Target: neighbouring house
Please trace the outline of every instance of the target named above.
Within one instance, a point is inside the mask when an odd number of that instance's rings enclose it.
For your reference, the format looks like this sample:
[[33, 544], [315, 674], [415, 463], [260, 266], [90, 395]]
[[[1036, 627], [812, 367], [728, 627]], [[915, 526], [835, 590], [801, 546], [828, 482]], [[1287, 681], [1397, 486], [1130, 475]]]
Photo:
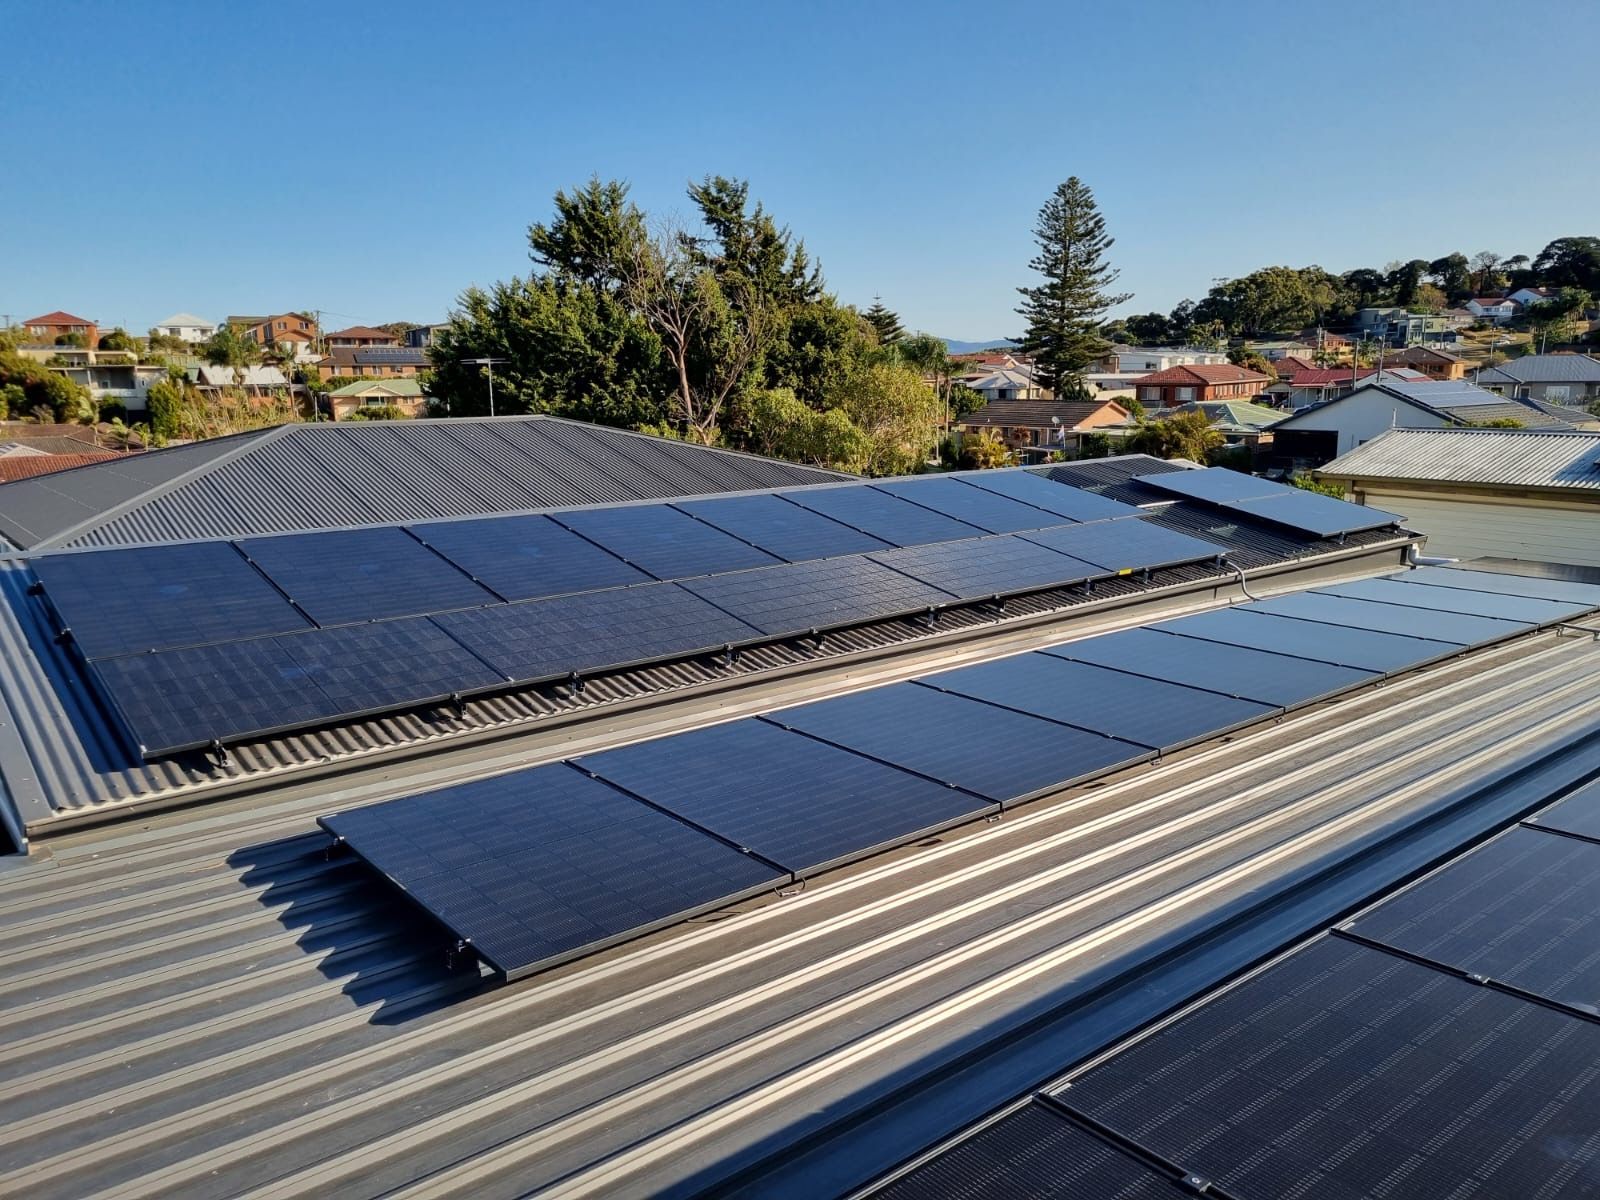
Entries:
[[1296, 355], [1287, 355], [1272, 362], [1280, 380], [1291, 377], [1297, 372], [1317, 369], [1317, 365], [1312, 359]]
[[388, 346], [336, 347], [316, 363], [321, 378], [352, 377], [392, 378], [413, 377], [430, 366], [425, 350], [408, 347]]
[[988, 404], [999, 401], [1024, 400], [1034, 401], [1049, 399], [1049, 392], [1036, 384], [1029, 369], [1019, 366], [998, 370], [972, 377], [966, 377], [962, 380], [969, 389], [981, 393]]
[[243, 368], [242, 383], [239, 374], [233, 368], [205, 364], [187, 369], [188, 377], [201, 392], [240, 388], [248, 396], [260, 396], [295, 388], [278, 366], [269, 364], [253, 365]]
[[1583, 353], [1527, 355], [1478, 372], [1475, 382], [1491, 391], [1521, 399], [1525, 398], [1578, 407], [1586, 407], [1600, 399], [1600, 360]]
[[1270, 444], [1274, 438], [1269, 428], [1283, 420], [1283, 411], [1248, 401], [1222, 401], [1190, 402], [1169, 411], [1163, 415], [1171, 416], [1187, 412], [1198, 412], [1204, 415], [1211, 427], [1221, 433], [1227, 445], [1247, 445], [1253, 450], [1259, 446]]
[[329, 333], [324, 336], [323, 343], [328, 349], [345, 348], [365, 348], [379, 346], [391, 347], [400, 345], [400, 339], [386, 330], [363, 326], [354, 326], [345, 329]]
[[1267, 401], [1281, 408], [1299, 409], [1324, 402], [1382, 377], [1402, 380], [1419, 381], [1428, 378], [1423, 372], [1407, 367], [1384, 368], [1343, 366], [1326, 368], [1316, 367], [1302, 369], [1286, 376], [1282, 375], [1264, 390]]
[[1318, 476], [1341, 485], [1359, 502], [1403, 515], [1410, 526], [1428, 535], [1428, 552], [1455, 557], [1498, 556], [1600, 567], [1600, 432], [1561, 432], [1488, 429], [1396, 429], [1387, 431], [1324, 466]]
[[1548, 287], [1524, 287], [1511, 292], [1507, 298], [1523, 309], [1558, 298], [1561, 289]]
[[164, 336], [179, 339], [192, 344], [199, 344], [208, 341], [217, 331], [219, 327], [216, 323], [190, 313], [177, 313], [165, 319], [152, 328], [153, 333]]
[[1314, 352], [1315, 347], [1300, 340], [1247, 342], [1245, 348], [1260, 354], [1270, 362], [1276, 364], [1287, 358], [1301, 358], [1309, 363], [1310, 357]]
[[423, 393], [420, 383], [414, 377], [356, 382], [341, 387], [329, 393], [327, 398], [333, 420], [347, 420], [360, 409], [400, 409], [407, 417], [423, 416], [430, 398]]
[[1136, 398], [1147, 407], [1175, 407], [1182, 404], [1227, 399], [1245, 399], [1259, 395], [1273, 380], [1268, 375], [1224, 362], [1220, 364], [1199, 364], [1176, 366], [1133, 380]]
[[429, 348], [434, 344], [437, 334], [449, 326], [445, 323], [439, 323], [415, 326], [407, 331], [404, 344], [412, 348], [423, 349]]
[[98, 341], [98, 326], [95, 321], [58, 310], [25, 320], [22, 324], [31, 339], [40, 342], [53, 344], [58, 338], [76, 335], [82, 339], [84, 346], [94, 348]]
[[166, 377], [166, 365], [141, 365], [133, 352], [100, 350], [90, 348], [47, 344], [25, 344], [17, 348], [19, 355], [41, 362], [51, 370], [85, 387], [99, 406], [117, 401], [130, 411], [141, 411], [147, 408], [148, 387]]
[[1193, 347], [1142, 347], [1117, 345], [1090, 366], [1094, 374], [1136, 376], [1184, 365], [1219, 365], [1228, 363], [1227, 354]]
[[1515, 420], [1530, 430], [1567, 430], [1569, 422], [1553, 417], [1528, 404], [1511, 401], [1465, 381], [1401, 380], [1386, 372], [1382, 381], [1375, 380], [1326, 401], [1301, 409], [1273, 426], [1272, 465], [1293, 469], [1321, 466], [1394, 428], [1419, 429], [1461, 427], [1495, 421]]
[[1130, 420], [1130, 410], [1113, 400], [1066, 401], [1013, 399], [995, 401], [957, 420], [957, 428], [964, 433], [987, 432], [999, 437], [1008, 447], [1025, 458], [1042, 458], [1059, 451], [1071, 452], [1079, 446], [1083, 434], [1094, 431], [1120, 431]]
[[1517, 315], [1517, 303], [1507, 297], [1469, 298], [1464, 307], [1475, 318], [1497, 324], [1504, 324], [1512, 320]]
[[1357, 314], [1355, 324], [1357, 330], [1364, 336], [1376, 336], [1388, 326], [1391, 320], [1405, 316], [1408, 310], [1404, 307], [1386, 306], [1374, 306], [1360, 309]]
[[24, 442], [0, 443], [0, 485], [18, 480], [53, 474], [75, 467], [121, 458], [126, 455], [115, 451], [86, 449], [63, 453], [52, 452]]
[[318, 328], [314, 319], [300, 313], [284, 313], [265, 317], [228, 317], [226, 323], [241, 329], [243, 336], [265, 349], [287, 344], [309, 347], [317, 342]]
[[1408, 346], [1384, 357], [1387, 362], [1392, 361], [1395, 366], [1413, 369], [1434, 380], [1457, 380], [1465, 378], [1467, 365], [1463, 358], [1434, 348], [1419, 346]]

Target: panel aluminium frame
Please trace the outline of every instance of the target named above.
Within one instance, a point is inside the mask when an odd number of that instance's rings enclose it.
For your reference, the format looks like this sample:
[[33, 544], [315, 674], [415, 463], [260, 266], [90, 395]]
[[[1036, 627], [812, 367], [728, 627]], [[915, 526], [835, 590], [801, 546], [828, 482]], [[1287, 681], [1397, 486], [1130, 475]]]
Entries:
[[1145, 512], [1138, 507], [1107, 498], [1066, 483], [1057, 482], [1022, 468], [1003, 469], [959, 474], [951, 476], [962, 483], [1040, 508], [1073, 522], [1087, 523], [1143, 516]]
[[960, 479], [946, 476], [919, 476], [874, 482], [871, 487], [943, 515], [976, 525], [990, 533], [1010, 533], [1064, 523], [1067, 519], [1035, 505], [963, 483]]

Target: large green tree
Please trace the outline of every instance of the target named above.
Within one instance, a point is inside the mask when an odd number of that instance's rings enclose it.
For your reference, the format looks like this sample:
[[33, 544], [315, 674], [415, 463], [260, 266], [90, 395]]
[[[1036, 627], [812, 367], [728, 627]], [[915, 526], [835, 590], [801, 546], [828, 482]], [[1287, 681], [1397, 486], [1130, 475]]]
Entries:
[[897, 314], [883, 305], [880, 297], [874, 297], [874, 302], [863, 315], [868, 324], [872, 326], [880, 345], [891, 346], [901, 341], [906, 335]]
[[1039, 213], [1033, 234], [1038, 250], [1029, 265], [1042, 279], [1041, 283], [1017, 289], [1023, 300], [1017, 310], [1027, 323], [1018, 348], [1034, 359], [1037, 378], [1041, 385], [1059, 393], [1110, 348], [1102, 330], [1106, 311], [1130, 297], [1110, 291], [1118, 276], [1105, 257], [1115, 240], [1109, 236], [1091, 190], [1075, 176], [1058, 185]]
[[236, 327], [225, 324], [201, 347], [201, 353], [208, 364], [232, 370], [236, 386], [242, 386], [251, 366], [261, 361], [261, 349], [255, 342], [248, 338]]

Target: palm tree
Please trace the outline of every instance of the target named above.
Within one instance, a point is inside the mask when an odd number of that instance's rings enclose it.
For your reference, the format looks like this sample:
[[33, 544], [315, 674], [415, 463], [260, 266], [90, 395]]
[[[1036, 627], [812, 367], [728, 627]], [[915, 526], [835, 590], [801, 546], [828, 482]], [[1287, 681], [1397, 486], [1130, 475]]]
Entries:
[[208, 365], [230, 368], [234, 374], [236, 386], [242, 387], [249, 367], [259, 362], [261, 358], [261, 348], [233, 326], [223, 325], [203, 347], [203, 353]]

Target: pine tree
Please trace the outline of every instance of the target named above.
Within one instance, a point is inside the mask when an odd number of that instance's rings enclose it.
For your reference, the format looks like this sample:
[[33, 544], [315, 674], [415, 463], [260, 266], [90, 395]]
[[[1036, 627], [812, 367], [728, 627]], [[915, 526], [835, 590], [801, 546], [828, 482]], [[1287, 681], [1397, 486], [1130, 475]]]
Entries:
[[905, 332], [900, 324], [897, 314], [883, 305], [880, 297], [875, 296], [873, 305], [863, 314], [865, 319], [876, 331], [880, 345], [887, 346], [899, 343], [905, 336]]
[[1057, 393], [1070, 392], [1090, 363], [1110, 347], [1101, 333], [1103, 313], [1131, 297], [1106, 291], [1119, 276], [1104, 259], [1112, 243], [1090, 190], [1075, 176], [1057, 187], [1040, 211], [1033, 235], [1040, 250], [1028, 265], [1045, 278], [1039, 286], [1019, 288], [1024, 301], [1016, 311], [1028, 321], [1019, 349], [1035, 361], [1035, 376], [1040, 385]]

